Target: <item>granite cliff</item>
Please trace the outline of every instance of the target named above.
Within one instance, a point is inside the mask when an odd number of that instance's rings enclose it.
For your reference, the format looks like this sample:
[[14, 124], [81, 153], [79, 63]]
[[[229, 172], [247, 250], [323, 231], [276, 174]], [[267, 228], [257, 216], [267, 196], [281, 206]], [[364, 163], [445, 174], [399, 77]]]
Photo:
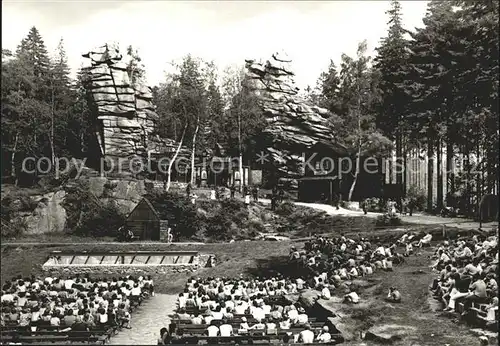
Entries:
[[265, 129], [267, 149], [279, 170], [293, 176], [301, 173], [300, 170], [303, 152], [319, 142], [333, 142], [332, 132], [327, 125], [328, 110], [320, 107], [308, 104], [298, 93], [299, 89], [295, 85], [293, 72], [291, 68], [291, 60], [283, 53], [274, 53], [270, 59], [265, 62], [261, 62], [254, 60], [246, 60], [245, 79], [244, 86], [253, 92], [258, 98], [260, 106], [267, 121], [267, 125]]

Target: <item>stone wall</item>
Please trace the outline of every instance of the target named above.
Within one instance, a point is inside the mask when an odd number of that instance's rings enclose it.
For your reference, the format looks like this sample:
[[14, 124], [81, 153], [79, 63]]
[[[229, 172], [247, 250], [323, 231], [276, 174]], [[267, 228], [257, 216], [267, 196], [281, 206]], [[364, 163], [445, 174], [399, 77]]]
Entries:
[[192, 265], [66, 265], [68, 266], [59, 265], [55, 266], [43, 266], [42, 269], [46, 274], [57, 277], [78, 274], [82, 275], [86, 274], [103, 276], [107, 277], [112, 276], [120, 276], [129, 275], [138, 276], [151, 275], [154, 279], [167, 274], [178, 273], [190, 273], [195, 272], [198, 268], [198, 266]]

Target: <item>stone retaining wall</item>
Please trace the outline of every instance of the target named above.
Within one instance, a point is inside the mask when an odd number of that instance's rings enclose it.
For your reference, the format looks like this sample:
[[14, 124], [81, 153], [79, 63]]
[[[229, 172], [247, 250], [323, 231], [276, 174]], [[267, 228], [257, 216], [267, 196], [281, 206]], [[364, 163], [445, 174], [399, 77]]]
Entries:
[[161, 275], [185, 272], [190, 273], [195, 272], [198, 268], [198, 266], [190, 265], [59, 265], [55, 266], [43, 266], [42, 270], [49, 275], [57, 277], [78, 274], [87, 274], [105, 276], [122, 276], [126, 275], [139, 276], [150, 275], [154, 278]]

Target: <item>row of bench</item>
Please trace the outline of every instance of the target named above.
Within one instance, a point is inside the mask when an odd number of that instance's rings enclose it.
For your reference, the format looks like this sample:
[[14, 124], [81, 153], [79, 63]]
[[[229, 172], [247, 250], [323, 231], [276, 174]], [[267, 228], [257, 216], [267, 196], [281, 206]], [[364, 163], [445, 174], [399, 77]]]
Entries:
[[[230, 345], [241, 344], [264, 345], [268, 345], [272, 343], [272, 345], [289, 345], [282, 342], [283, 335], [285, 334], [279, 335], [250, 334], [248, 335], [241, 335], [222, 337], [223, 336], [211, 337], [202, 335], [174, 337], [171, 344], [186, 344], [195, 345], [203, 342], [209, 345], [215, 344]], [[340, 336], [336, 335], [332, 335], [332, 341], [328, 343], [319, 343], [316, 345], [335, 345], [343, 342], [345, 340]], [[296, 345], [300, 345], [300, 343], [294, 343], [292, 338], [290, 342]], [[310, 346], [314, 344], [306, 344]]]
[[[118, 326], [111, 326], [106, 329], [97, 329], [89, 331], [75, 331], [65, 326], [40, 326], [35, 330], [30, 330], [29, 327], [19, 327], [17, 323], [10, 323], [7, 321], [5, 326], [0, 329], [0, 345], [8, 344], [14, 341], [16, 342], [39, 345], [48, 344], [52, 345], [74, 343], [103, 345], [122, 328]], [[144, 299], [139, 301], [131, 303], [130, 311], [132, 312], [138, 308]]]
[[[487, 318], [488, 310], [487, 312], [486, 308], [489, 304], [481, 304], [473, 303], [468, 316], [469, 321], [478, 326], [483, 327], [494, 330], [498, 330], [498, 320], [499, 322], [498, 310], [499, 309], [495, 310], [495, 319], [496, 320], [492, 321]], [[457, 302], [455, 311], [461, 314], [465, 311], [465, 304], [462, 302]]]

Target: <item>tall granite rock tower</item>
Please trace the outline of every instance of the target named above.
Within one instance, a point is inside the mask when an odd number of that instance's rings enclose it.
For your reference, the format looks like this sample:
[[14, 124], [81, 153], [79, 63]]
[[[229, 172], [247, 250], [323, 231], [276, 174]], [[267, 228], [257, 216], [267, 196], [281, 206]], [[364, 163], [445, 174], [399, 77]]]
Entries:
[[298, 94], [299, 89], [295, 86], [293, 73], [290, 67], [292, 61], [285, 53], [274, 53], [270, 59], [265, 62], [258, 62], [254, 60], [246, 60], [245, 79], [244, 86], [253, 92], [257, 97], [267, 122], [264, 132], [267, 136], [266, 150], [271, 154], [277, 168], [288, 175], [296, 175], [300, 173], [302, 157], [302, 152], [321, 141], [332, 143], [334, 139], [332, 132], [327, 126], [328, 110], [320, 107], [308, 105]]
[[120, 172], [126, 174], [137, 170], [138, 160], [145, 161], [148, 151], [148, 144], [154, 139], [152, 135], [158, 118], [152, 100], [152, 90], [141, 82], [132, 82], [127, 71], [130, 56], [121, 54], [117, 45], [107, 44], [82, 55], [90, 60], [91, 66], [84, 69], [88, 77], [86, 88], [89, 95], [89, 105], [93, 115], [96, 137], [99, 145], [101, 157], [106, 157], [106, 162], [113, 166], [112, 172]]

